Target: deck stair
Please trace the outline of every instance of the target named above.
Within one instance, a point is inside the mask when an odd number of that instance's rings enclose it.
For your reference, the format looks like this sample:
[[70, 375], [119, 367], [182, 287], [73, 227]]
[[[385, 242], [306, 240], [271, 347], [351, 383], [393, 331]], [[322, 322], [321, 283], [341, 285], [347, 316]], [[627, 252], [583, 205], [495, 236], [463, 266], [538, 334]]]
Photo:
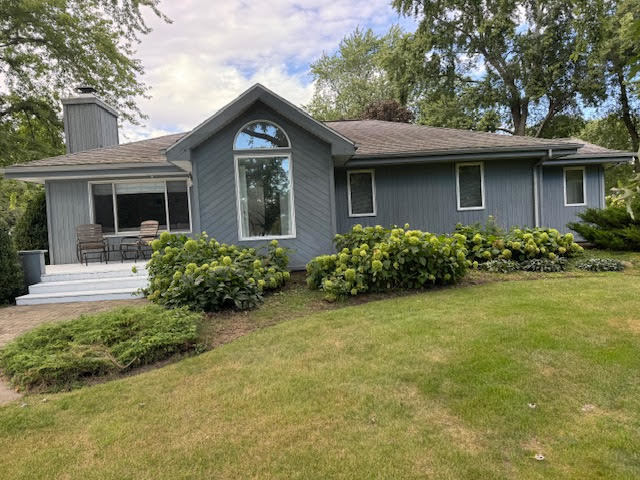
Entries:
[[16, 299], [16, 305], [28, 305], [113, 300], [122, 300], [140, 298], [139, 289], [148, 286], [147, 274], [144, 263], [139, 263], [135, 265], [137, 272], [132, 271], [133, 263], [111, 263], [109, 264], [90, 264], [86, 266], [78, 264], [46, 266], [46, 272], [40, 282], [29, 287], [29, 293]]

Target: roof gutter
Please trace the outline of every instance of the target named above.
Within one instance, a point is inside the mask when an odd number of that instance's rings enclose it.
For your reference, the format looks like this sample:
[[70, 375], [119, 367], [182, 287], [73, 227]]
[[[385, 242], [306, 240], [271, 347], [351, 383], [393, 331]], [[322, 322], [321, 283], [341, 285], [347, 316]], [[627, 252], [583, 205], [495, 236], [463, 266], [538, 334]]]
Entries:
[[345, 167], [367, 167], [402, 165], [419, 164], [442, 163], [465, 161], [490, 160], [511, 159], [538, 159], [546, 154], [539, 151], [488, 151], [484, 150], [480, 152], [476, 151], [465, 153], [458, 153], [431, 155], [418, 155], [414, 156], [400, 155], [377, 157], [353, 157], [345, 163]]

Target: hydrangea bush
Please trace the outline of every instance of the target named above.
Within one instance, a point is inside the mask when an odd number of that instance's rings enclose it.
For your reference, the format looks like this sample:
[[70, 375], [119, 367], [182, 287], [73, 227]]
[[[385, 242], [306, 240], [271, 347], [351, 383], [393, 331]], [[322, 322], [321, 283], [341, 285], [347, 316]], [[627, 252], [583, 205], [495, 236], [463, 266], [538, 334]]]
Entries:
[[464, 274], [469, 264], [467, 260], [466, 239], [463, 235], [439, 236], [417, 230], [409, 230], [408, 224], [403, 228], [384, 229], [380, 226], [364, 228], [360, 225], [355, 225], [350, 233], [336, 236], [335, 242], [339, 253], [317, 257], [307, 264], [307, 282], [309, 287], [323, 289], [328, 300], [333, 300], [350, 295], [394, 289], [414, 289], [437, 285], [456, 283]]
[[541, 228], [514, 228], [506, 233], [499, 231], [486, 231], [477, 225], [463, 226], [458, 224], [455, 232], [465, 236], [470, 259], [475, 267], [482, 263], [497, 259], [523, 262], [535, 259], [547, 259], [553, 261], [559, 258], [576, 256], [582, 253], [583, 249], [579, 244], [575, 243], [573, 235], [569, 233], [563, 235], [557, 229]]
[[150, 283], [145, 292], [150, 301], [170, 307], [187, 306], [193, 310], [213, 312], [229, 308], [233, 308], [241, 310], [253, 308], [260, 303], [264, 291], [280, 289], [289, 278], [287, 250], [279, 246], [278, 242], [274, 240], [267, 247], [266, 254], [261, 254], [254, 248], [240, 248], [236, 246], [219, 243], [214, 239], [209, 239], [205, 232], [194, 240], [182, 235], [178, 236], [164, 232], [151, 245], [153, 253], [147, 267]]

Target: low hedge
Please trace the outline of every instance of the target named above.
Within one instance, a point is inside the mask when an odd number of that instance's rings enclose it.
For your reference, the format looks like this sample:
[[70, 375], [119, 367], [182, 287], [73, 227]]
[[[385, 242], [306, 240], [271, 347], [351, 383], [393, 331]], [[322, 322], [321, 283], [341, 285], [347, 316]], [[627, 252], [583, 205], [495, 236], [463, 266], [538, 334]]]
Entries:
[[140, 308], [124, 308], [100, 314], [82, 316], [70, 321], [43, 325], [19, 337], [0, 350], [0, 368], [13, 384], [21, 389], [58, 390], [68, 388], [90, 377], [100, 376], [127, 371], [135, 367], [155, 362], [197, 348], [198, 328], [201, 316], [184, 309], [168, 310], [158, 306], [152, 305]]
[[190, 239], [184, 235], [178, 236], [166, 232], [152, 242], [153, 254], [147, 266], [149, 277], [149, 286], [145, 292], [150, 301], [172, 308], [186, 306], [194, 310], [213, 312], [231, 308], [242, 310], [253, 308], [260, 304], [264, 291], [280, 289], [290, 277], [288, 270], [288, 252], [274, 240], [267, 247], [266, 254], [262, 255], [254, 248], [243, 249], [233, 245], [222, 244], [204, 234], [195, 239]]
[[336, 254], [319, 256], [307, 264], [307, 282], [309, 287], [322, 289], [326, 293], [325, 297], [330, 301], [350, 295], [354, 296], [361, 293], [382, 291], [392, 289], [417, 289], [435, 285], [456, 283], [464, 274], [469, 263], [466, 258], [465, 237], [461, 235], [439, 236], [417, 230], [409, 230], [407, 225], [403, 228], [384, 229], [380, 226], [364, 228], [360, 225], [355, 225], [350, 233], [336, 236], [336, 245], [339, 250]]
[[478, 264], [497, 259], [510, 260], [517, 262], [523, 262], [535, 259], [542, 259], [555, 260], [562, 257], [570, 257], [579, 255], [583, 252], [583, 248], [575, 242], [572, 233], [560, 234], [557, 229], [541, 228], [514, 228], [506, 233], [495, 228], [483, 229], [479, 224], [464, 226], [459, 223], [456, 227], [456, 233], [465, 236], [469, 259], [476, 268]]

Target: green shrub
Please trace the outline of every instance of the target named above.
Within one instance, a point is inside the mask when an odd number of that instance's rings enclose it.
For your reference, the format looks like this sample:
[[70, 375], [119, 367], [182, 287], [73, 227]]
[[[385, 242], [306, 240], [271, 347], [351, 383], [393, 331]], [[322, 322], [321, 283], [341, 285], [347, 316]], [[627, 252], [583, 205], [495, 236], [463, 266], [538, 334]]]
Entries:
[[16, 246], [21, 250], [48, 250], [48, 239], [45, 191], [41, 190], [34, 195], [29, 201], [24, 212], [17, 222], [14, 231], [14, 238]]
[[260, 255], [254, 247], [244, 249], [231, 245], [222, 244], [204, 234], [195, 239], [165, 233], [152, 242], [153, 254], [147, 266], [150, 284], [146, 291], [149, 300], [172, 308], [186, 306], [195, 310], [213, 312], [231, 308], [242, 310], [256, 307], [261, 301], [263, 291], [280, 289], [289, 278], [287, 251], [274, 240], [269, 244], [265, 255]]
[[175, 354], [193, 350], [196, 346], [201, 315], [192, 313], [185, 309], [166, 310], [161, 307], [151, 305], [140, 308], [124, 308], [100, 314], [82, 316], [70, 321], [43, 325], [19, 337], [0, 350], [0, 367], [13, 384], [23, 389], [61, 389], [71, 387], [83, 379], [126, 371], [135, 367], [165, 359]]
[[459, 224], [455, 227], [457, 233], [465, 236], [469, 259], [474, 262], [482, 263], [497, 259], [510, 260], [521, 262], [533, 259], [545, 259], [554, 260], [560, 257], [569, 257], [581, 254], [583, 250], [581, 246], [574, 242], [574, 237], [570, 233], [563, 235], [554, 229], [540, 228], [514, 228], [505, 233], [497, 229], [483, 230], [477, 225], [465, 226]]
[[640, 251], [640, 200], [633, 203], [634, 220], [624, 206], [613, 206], [603, 209], [588, 209], [578, 215], [582, 221], [569, 223], [568, 227], [575, 231], [587, 241], [600, 248], [614, 250], [629, 250]]
[[15, 297], [23, 293], [25, 289], [22, 269], [19, 258], [8, 230], [8, 228], [2, 219], [0, 219], [0, 304], [6, 304], [14, 301]]
[[545, 258], [535, 258], [520, 262], [520, 269], [524, 271], [537, 272], [561, 272], [565, 270], [567, 265], [567, 260], [564, 258], [557, 258], [553, 259]]
[[620, 261], [616, 259], [608, 258], [589, 258], [577, 263], [576, 268], [583, 270], [598, 272], [609, 271], [620, 271], [624, 270], [624, 264]]
[[479, 264], [479, 269], [485, 271], [493, 273], [509, 273], [517, 271], [521, 269], [520, 263], [511, 260], [499, 259], [494, 259], [481, 264]]
[[385, 229], [380, 226], [364, 228], [360, 225], [355, 225], [350, 233], [337, 236], [336, 245], [342, 247], [337, 254], [316, 257], [307, 266], [307, 283], [312, 288], [321, 288], [329, 301], [349, 295], [393, 289], [415, 289], [441, 284], [451, 284], [457, 282], [464, 274], [468, 265], [466, 258], [465, 237], [459, 234], [449, 237], [413, 230], [399, 228]]

